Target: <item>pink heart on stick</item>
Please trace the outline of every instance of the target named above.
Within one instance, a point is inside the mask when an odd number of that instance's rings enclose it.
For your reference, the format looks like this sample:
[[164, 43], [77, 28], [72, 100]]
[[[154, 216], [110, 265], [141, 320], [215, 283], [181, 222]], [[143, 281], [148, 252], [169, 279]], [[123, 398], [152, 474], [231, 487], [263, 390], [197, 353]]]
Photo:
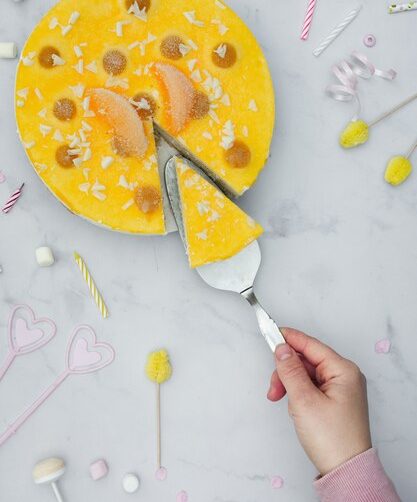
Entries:
[[25, 305], [20, 305], [13, 308], [9, 321], [9, 339], [10, 351], [16, 355], [23, 355], [35, 351], [48, 343], [56, 335], [56, 327], [53, 321], [47, 318], [37, 318], [31, 308]]
[[93, 329], [88, 326], [82, 325], [75, 330], [70, 340], [67, 351], [67, 369], [70, 373], [77, 374], [91, 373], [100, 370], [113, 362], [115, 355], [114, 349], [108, 344], [101, 342], [97, 342], [97, 338]]

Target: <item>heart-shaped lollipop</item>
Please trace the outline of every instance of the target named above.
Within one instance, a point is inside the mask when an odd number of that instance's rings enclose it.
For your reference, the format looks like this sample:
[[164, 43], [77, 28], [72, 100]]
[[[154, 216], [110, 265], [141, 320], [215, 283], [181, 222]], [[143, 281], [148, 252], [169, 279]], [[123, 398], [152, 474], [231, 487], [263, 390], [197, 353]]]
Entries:
[[26, 305], [16, 305], [13, 309], [9, 319], [8, 328], [8, 333], [9, 351], [4, 362], [0, 368], [0, 380], [2, 379], [16, 357], [30, 353], [44, 346], [52, 340], [56, 333], [56, 326], [53, 321], [47, 318], [36, 318], [35, 314], [31, 308]]
[[37, 318], [31, 308], [25, 305], [17, 305], [12, 312], [9, 321], [9, 345], [10, 351], [17, 355], [23, 355], [35, 351], [48, 343], [56, 335], [56, 326], [53, 321], [47, 318]]
[[70, 340], [67, 351], [67, 368], [70, 373], [77, 374], [82, 374], [94, 372], [99, 370], [110, 364], [114, 360], [115, 354], [113, 348], [109, 345], [105, 343], [97, 342], [97, 338], [95, 333], [90, 326], [80, 325], [74, 332]]
[[[0, 437], [0, 446], [10, 438], [36, 411], [57, 389], [70, 375], [91, 373], [99, 370], [112, 363], [115, 357], [114, 349], [108, 344], [102, 342], [98, 342], [94, 330], [90, 327], [86, 325], [81, 325], [75, 329], [69, 341], [66, 354], [66, 368], [44, 392], [34, 401], [30, 407], [26, 409]], [[25, 331], [21, 336], [21, 340], [25, 341], [28, 335]]]

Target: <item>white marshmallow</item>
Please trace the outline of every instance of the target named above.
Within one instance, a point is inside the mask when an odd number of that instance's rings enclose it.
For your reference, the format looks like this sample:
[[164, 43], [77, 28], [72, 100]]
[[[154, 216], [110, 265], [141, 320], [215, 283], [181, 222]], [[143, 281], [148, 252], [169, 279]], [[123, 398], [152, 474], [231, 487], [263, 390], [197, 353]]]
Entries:
[[139, 478], [134, 474], [130, 473], [125, 475], [122, 481], [123, 488], [126, 493], [130, 493], [130, 494], [134, 493], [139, 489], [140, 483]]
[[39, 266], [44, 267], [48, 267], [53, 265], [55, 261], [54, 258], [52, 251], [49, 247], [43, 246], [45, 247], [39, 247], [36, 251], [36, 259]]
[[0, 58], [7, 59], [13, 59], [17, 57], [17, 45], [13, 42], [0, 42]]

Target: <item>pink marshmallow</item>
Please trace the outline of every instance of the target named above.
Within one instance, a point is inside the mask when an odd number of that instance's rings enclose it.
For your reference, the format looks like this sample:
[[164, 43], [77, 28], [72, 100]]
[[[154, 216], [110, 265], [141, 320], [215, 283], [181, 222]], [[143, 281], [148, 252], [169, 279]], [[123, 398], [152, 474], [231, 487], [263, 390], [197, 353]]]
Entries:
[[104, 459], [101, 459], [92, 463], [90, 466], [90, 472], [91, 478], [95, 481], [99, 480], [107, 476], [107, 475], [109, 471], [107, 464]]

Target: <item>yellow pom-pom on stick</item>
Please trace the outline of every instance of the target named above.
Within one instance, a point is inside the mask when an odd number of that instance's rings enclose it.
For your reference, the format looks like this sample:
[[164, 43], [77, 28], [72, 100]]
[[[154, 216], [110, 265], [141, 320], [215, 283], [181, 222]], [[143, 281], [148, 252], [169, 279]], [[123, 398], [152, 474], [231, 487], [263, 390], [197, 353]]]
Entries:
[[389, 110], [385, 112], [373, 121], [368, 123], [362, 120], [352, 120], [346, 127], [340, 135], [339, 142], [342, 147], [347, 149], [354, 148], [367, 142], [369, 138], [369, 130], [378, 123], [394, 114], [397, 111], [401, 109], [416, 99], [417, 99], [417, 93], [416, 93]]
[[151, 381], [156, 383], [157, 391], [157, 410], [156, 408], [157, 416], [157, 455], [158, 471], [160, 471], [162, 466], [161, 459], [161, 393], [160, 388], [162, 383], [164, 383], [170, 379], [172, 375], [172, 368], [167, 350], [159, 350], [151, 353], [148, 357], [146, 368], [146, 374]]
[[405, 157], [401, 156], [397, 156], [390, 159], [385, 172], [385, 181], [393, 186], [397, 186], [401, 184], [408, 178], [412, 171], [412, 165], [409, 159]]
[[340, 136], [340, 145], [346, 149], [353, 148], [362, 144], [366, 143], [369, 137], [369, 128], [367, 123], [362, 120], [357, 120], [349, 123], [345, 129]]

